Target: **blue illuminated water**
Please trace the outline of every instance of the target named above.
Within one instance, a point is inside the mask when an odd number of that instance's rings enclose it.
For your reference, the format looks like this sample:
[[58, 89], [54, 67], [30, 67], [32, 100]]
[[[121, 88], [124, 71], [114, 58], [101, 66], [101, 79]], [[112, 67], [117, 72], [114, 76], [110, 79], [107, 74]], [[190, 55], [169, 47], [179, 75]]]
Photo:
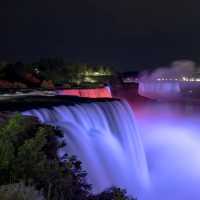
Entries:
[[148, 168], [144, 151], [141, 139], [136, 127], [134, 113], [126, 101], [114, 101], [112, 102], [94, 103], [71, 106], [59, 106], [48, 109], [43, 108], [39, 109], [34, 109], [23, 113], [23, 114], [37, 116], [41, 122], [58, 126], [64, 133], [64, 140], [67, 146], [58, 153], [62, 157], [66, 152], [76, 156], [82, 161], [84, 169], [88, 172], [88, 180], [93, 186], [95, 192], [99, 192], [112, 186], [118, 186], [126, 189], [129, 194], [141, 196], [141, 191], [147, 191], [150, 184]]
[[115, 102], [94, 103], [71, 106], [60, 106], [49, 109], [44, 108], [31, 110], [24, 113], [24, 114], [37, 116], [43, 123], [52, 124], [61, 128], [64, 132], [64, 136], [67, 146], [59, 152], [60, 156], [66, 152], [77, 155], [79, 159], [83, 162], [83, 167], [88, 171], [88, 181], [94, 185], [94, 192], [99, 192], [111, 186], [119, 186], [127, 189], [128, 193], [138, 197], [139, 200], [200, 200], [200, 132], [200, 106], [190, 105], [154, 103], [133, 108], [135, 111], [135, 117], [129, 105], [123, 101], [113, 101]]
[[198, 105], [175, 103], [153, 103], [148, 105], [140, 107], [137, 111], [137, 122], [140, 129], [139, 129], [146, 154], [152, 186], [151, 191], [147, 199], [154, 200], [200, 200], [200, 192], [199, 188], [200, 184], [200, 120], [200, 106]]
[[141, 96], [145, 96], [146, 97], [156, 99], [154, 98], [163, 97], [178, 97], [180, 94], [181, 90], [180, 83], [176, 81], [148, 81], [146, 82], [139, 82], [139, 85], [138, 92]]

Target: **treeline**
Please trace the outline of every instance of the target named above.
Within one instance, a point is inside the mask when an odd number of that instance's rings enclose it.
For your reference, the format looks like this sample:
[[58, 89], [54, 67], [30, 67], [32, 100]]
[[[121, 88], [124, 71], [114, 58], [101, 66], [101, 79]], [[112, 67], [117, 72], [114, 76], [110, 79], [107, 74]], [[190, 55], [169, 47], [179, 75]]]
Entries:
[[65, 63], [62, 58], [49, 58], [47, 59], [41, 59], [37, 62], [30, 64], [25, 64], [21, 62], [16, 62], [18, 63], [11, 64], [4, 62], [0, 62], [0, 88], [18, 88], [37, 87], [53, 89], [55, 86], [72, 87], [91, 86], [100, 85], [109, 82], [110, 77], [115, 73], [109, 67], [97, 65], [77, 64], [73, 64]]
[[126, 191], [115, 187], [109, 189], [99, 194], [95, 195], [92, 192], [92, 186], [86, 182], [86, 177], [87, 173], [82, 169], [81, 162], [74, 156], [65, 155], [60, 159], [57, 154], [58, 150], [67, 144], [60, 142], [63, 135], [61, 131], [51, 126], [39, 123], [37, 119], [32, 117], [27, 117], [17, 114], [0, 123], [0, 199], [3, 200], [133, 200], [132, 198], [127, 196]]

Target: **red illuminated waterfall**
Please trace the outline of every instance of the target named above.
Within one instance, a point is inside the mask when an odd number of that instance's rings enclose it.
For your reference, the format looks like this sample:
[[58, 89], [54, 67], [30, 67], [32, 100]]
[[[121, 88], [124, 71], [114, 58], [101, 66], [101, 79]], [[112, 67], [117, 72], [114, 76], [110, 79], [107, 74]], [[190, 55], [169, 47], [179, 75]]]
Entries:
[[84, 97], [93, 98], [112, 98], [112, 95], [109, 88], [108, 87], [104, 87], [104, 88], [87, 89], [67, 89], [59, 90], [58, 93], [60, 95], [68, 95]]

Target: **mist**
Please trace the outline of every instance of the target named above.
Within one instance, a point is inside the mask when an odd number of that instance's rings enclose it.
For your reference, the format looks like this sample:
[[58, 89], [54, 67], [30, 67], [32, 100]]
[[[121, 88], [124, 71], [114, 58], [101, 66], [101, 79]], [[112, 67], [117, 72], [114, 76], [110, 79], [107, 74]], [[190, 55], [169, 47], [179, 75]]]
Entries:
[[169, 66], [161, 67], [158, 68], [152, 72], [146, 71], [141, 72], [141, 73], [139, 76], [139, 80], [142, 81], [151, 81], [156, 80], [159, 78], [166, 78], [170, 79], [170, 78], [174, 79], [175, 78], [179, 78], [183, 76], [191, 76], [195, 73], [199, 71], [199, 67], [198, 66], [194, 61], [186, 60], [178, 60], [180, 61], [176, 61], [172, 62]]
[[200, 148], [200, 133], [199, 135], [200, 125], [199, 115], [200, 113], [200, 106], [190, 105], [175, 103], [160, 103], [151, 103], [136, 110], [136, 118], [146, 154], [151, 182], [150, 192], [145, 199], [174, 200], [181, 199], [190, 200], [188, 199], [198, 200], [200, 195], [199, 187], [200, 181], [200, 158], [199, 154]]

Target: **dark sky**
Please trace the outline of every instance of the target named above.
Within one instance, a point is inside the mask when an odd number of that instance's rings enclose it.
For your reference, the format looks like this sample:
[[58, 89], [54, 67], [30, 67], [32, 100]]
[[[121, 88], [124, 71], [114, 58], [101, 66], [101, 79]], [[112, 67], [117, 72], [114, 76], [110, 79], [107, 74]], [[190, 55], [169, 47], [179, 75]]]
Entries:
[[95, 63], [115, 65], [124, 69], [130, 69], [156, 66], [166, 64], [176, 59], [180, 59], [184, 58], [193, 59], [198, 61], [200, 57], [200, 4], [199, 0], [132, 0], [0, 0], [0, 59], [32, 61], [39, 59], [39, 57], [58, 56], [64, 57], [67, 61]]

